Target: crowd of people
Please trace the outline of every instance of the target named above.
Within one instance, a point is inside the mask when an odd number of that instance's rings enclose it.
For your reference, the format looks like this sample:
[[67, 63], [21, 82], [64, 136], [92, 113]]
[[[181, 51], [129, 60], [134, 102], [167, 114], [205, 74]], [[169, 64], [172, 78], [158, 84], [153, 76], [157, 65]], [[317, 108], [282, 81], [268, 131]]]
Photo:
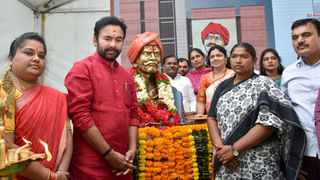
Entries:
[[[320, 21], [311, 18], [298, 20], [293, 23], [291, 29], [292, 45], [299, 59], [285, 69], [281, 63], [281, 59], [276, 49], [268, 48], [263, 51], [258, 61], [254, 47], [250, 43], [240, 42], [232, 47], [229, 58], [225, 48], [221, 45], [209, 43], [207, 56], [198, 48], [189, 49], [188, 59], [170, 55], [163, 57], [164, 52], [158, 33], [148, 32], [136, 35], [127, 52], [132, 68], [129, 72], [116, 61], [121, 52], [126, 33], [126, 25], [116, 17], [103, 17], [95, 23], [93, 42], [97, 52], [75, 63], [65, 78], [66, 94], [37, 82], [45, 70], [47, 50], [45, 41], [39, 34], [31, 32], [22, 34], [11, 43], [8, 57], [9, 67], [4, 74], [0, 84], [1, 100], [9, 96], [5, 86], [12, 85], [11, 99], [4, 115], [6, 132], [4, 137], [10, 148], [18, 148], [24, 144], [22, 137], [32, 141], [32, 152], [41, 152], [41, 146], [38, 141], [39, 138], [47, 142], [53, 157], [51, 161], [32, 162], [25, 169], [18, 173], [17, 179], [41, 179], [45, 180], [84, 179], [132, 179], [132, 173], [136, 168], [133, 162], [137, 151], [137, 133], [139, 127], [162, 125], [166, 126], [183, 125], [187, 123], [186, 118], [207, 115], [208, 132], [214, 147], [214, 171], [215, 179], [319, 179], [320, 173]], [[253, 66], [258, 62], [260, 74], [256, 74]], [[164, 73], [158, 72], [161, 64]]]

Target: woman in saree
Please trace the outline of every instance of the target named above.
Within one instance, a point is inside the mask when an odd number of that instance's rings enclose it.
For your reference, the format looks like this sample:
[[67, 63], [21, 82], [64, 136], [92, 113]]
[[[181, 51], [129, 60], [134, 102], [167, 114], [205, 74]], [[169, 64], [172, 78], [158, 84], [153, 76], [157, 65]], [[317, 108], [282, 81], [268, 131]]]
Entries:
[[267, 48], [261, 53], [260, 64], [260, 75], [264, 75], [270, 77], [277, 85], [280, 89], [281, 83], [281, 76], [284, 69], [284, 68], [281, 64], [281, 59], [277, 51], [271, 48]]
[[212, 98], [216, 89], [221, 82], [233, 76], [235, 72], [231, 69], [227, 68], [227, 55], [226, 51], [222, 46], [216, 45], [215, 46], [210, 48], [208, 52], [208, 65], [210, 65], [211, 66], [213, 71], [205, 74], [202, 76], [200, 81], [199, 88], [197, 96], [197, 115], [203, 115], [208, 113]]
[[194, 89], [194, 92], [197, 96], [200, 81], [201, 77], [205, 74], [212, 71], [212, 69], [210, 68], [206, 68], [205, 64], [205, 60], [206, 58], [204, 54], [200, 49], [196, 48], [192, 48], [189, 52], [188, 57], [190, 62], [194, 69], [194, 70], [189, 72], [189, 73], [185, 76], [189, 78], [192, 84]]
[[210, 137], [215, 148], [214, 168], [216, 180], [225, 179], [268, 179], [272, 180], [281, 179], [297, 179], [298, 173], [301, 165], [306, 142], [305, 134], [290, 103], [285, 97], [284, 93], [273, 83], [271, 79], [264, 76], [259, 76], [253, 72], [253, 66], [256, 60], [256, 53], [254, 47], [247, 43], [241, 43], [234, 46], [231, 51], [230, 60], [232, 68], [235, 72], [235, 76], [222, 82], [217, 89], [214, 95], [207, 120]]
[[56, 180], [54, 179], [63, 180], [68, 179], [69, 175], [68, 170], [72, 153], [72, 137], [70, 129], [70, 125], [67, 120], [67, 98], [65, 94], [54, 89], [40, 84], [37, 81], [44, 71], [46, 62], [45, 59], [47, 52], [46, 45], [44, 39], [36, 33], [31, 32], [22, 34], [11, 43], [10, 50], [8, 58], [10, 67], [6, 72], [1, 82], [1, 98], [6, 96], [3, 87], [8, 86], [9, 82], [14, 86], [15, 92], [14, 101], [9, 109], [11, 116], [5, 116], [6, 133], [4, 137], [8, 144], [8, 148], [17, 148], [25, 144], [22, 137], [32, 142], [31, 151], [35, 153], [44, 153], [44, 148], [39, 142], [40, 139], [48, 144], [49, 150], [52, 155], [51, 161], [44, 160], [39, 162], [31, 162], [23, 171], [19, 172], [17, 178], [19, 179]]

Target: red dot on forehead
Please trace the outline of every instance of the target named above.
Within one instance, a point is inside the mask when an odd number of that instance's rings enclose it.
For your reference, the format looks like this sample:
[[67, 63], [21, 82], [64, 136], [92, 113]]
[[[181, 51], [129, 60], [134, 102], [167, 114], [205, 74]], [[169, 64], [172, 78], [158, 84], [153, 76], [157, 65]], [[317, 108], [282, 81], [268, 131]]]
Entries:
[[113, 32], [117, 32], [117, 30], [115, 29], [113, 29]]

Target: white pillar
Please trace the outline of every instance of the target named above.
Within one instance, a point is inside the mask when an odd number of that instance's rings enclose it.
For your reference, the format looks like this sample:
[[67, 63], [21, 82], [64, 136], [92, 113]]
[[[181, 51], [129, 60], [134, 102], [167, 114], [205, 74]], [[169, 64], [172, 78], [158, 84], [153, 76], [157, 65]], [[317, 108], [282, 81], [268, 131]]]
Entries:
[[178, 58], [183, 57], [188, 57], [188, 48], [187, 31], [186, 12], [186, 0], [176, 0], [175, 3], [175, 19], [176, 35], [177, 43], [176, 41], [177, 47], [177, 56]]

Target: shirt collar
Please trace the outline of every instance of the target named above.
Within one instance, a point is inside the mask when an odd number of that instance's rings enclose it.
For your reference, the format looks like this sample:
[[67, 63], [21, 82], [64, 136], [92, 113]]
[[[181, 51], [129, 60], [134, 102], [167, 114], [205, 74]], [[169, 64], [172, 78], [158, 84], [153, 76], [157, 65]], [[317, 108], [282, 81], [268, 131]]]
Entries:
[[303, 62], [302, 57], [298, 57], [300, 58], [297, 60], [296, 66], [297, 68], [301, 67], [304, 63], [304, 60]]
[[111, 68], [112, 68], [111, 66], [113, 63], [113, 68], [117, 68], [119, 67], [119, 63], [117, 61], [111, 62], [107, 60], [102, 57], [96, 52], [95, 51], [94, 57], [99, 61]]
[[180, 74], [179, 76], [178, 72], [174, 79], [170, 78], [172, 77], [170, 76], [165, 73], [164, 73], [168, 78], [170, 80], [174, 80], [178, 78], [179, 78]]
[[[300, 68], [302, 66], [306, 65], [305, 62], [304, 62], [302, 57], [299, 57], [298, 61], [297, 59], [296, 67]], [[320, 64], [320, 60], [318, 60], [318, 62], [311, 66], [316, 66]]]

